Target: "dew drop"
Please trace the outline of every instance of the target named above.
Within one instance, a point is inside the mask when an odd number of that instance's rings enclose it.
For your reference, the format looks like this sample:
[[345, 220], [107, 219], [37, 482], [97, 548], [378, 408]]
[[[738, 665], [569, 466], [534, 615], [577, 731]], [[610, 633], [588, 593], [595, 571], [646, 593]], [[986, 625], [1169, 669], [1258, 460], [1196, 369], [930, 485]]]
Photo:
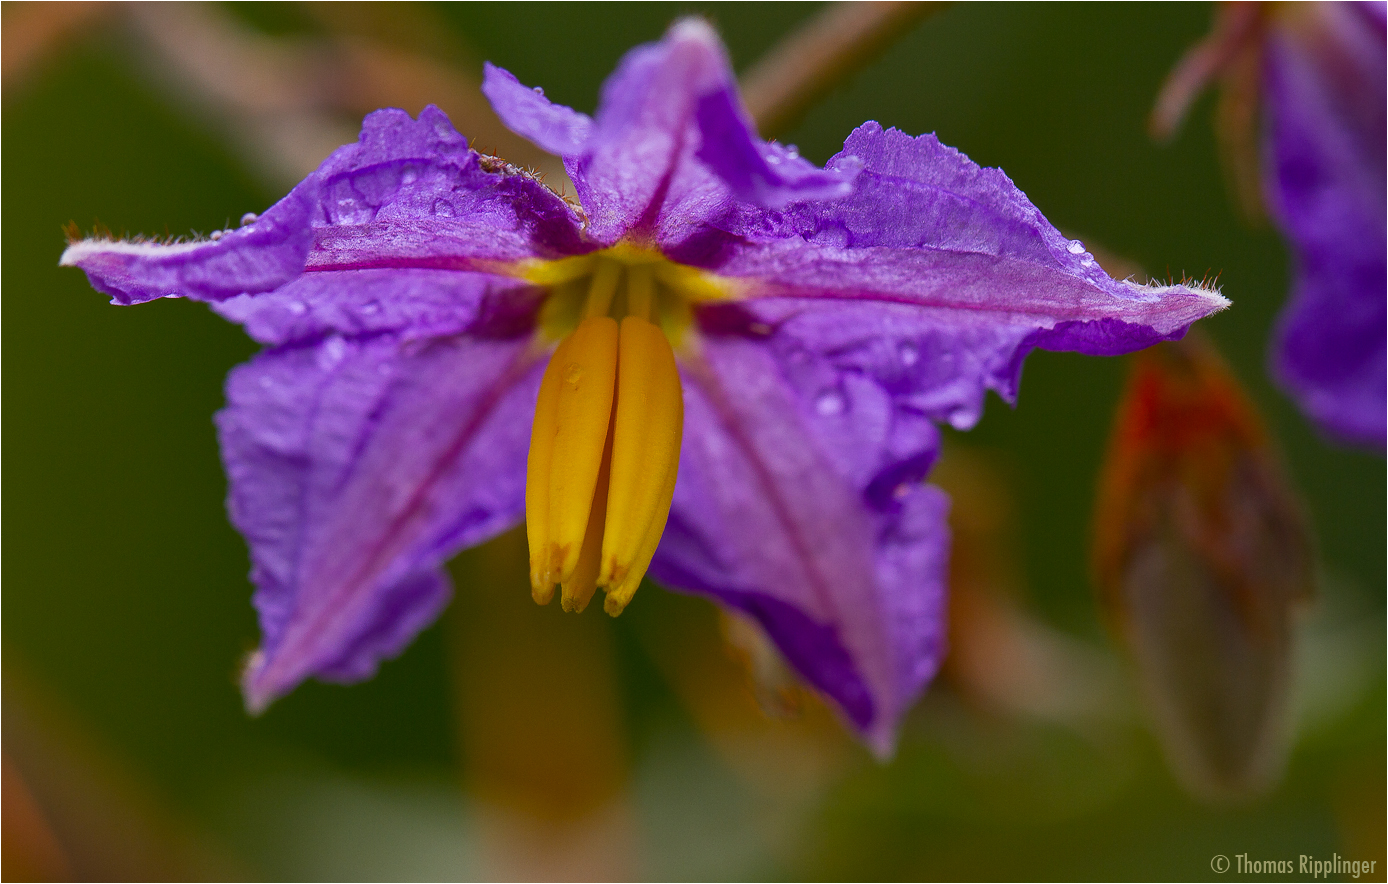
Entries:
[[434, 216], [443, 217], [450, 217], [454, 216], [454, 209], [451, 203], [447, 199], [439, 198], [434, 201], [431, 207], [431, 212]]
[[224, 231], [220, 230], [214, 230], [209, 235], [210, 240], [215, 241], [213, 242], [220, 240], [224, 234]]
[[346, 345], [342, 338], [334, 336], [325, 341], [319, 354], [319, 366], [325, 370], [335, 367], [346, 356]]
[[297, 316], [305, 314], [308, 308], [303, 302], [296, 300], [291, 300], [286, 305], [286, 309], [291, 313]]
[[1085, 252], [1085, 248], [1082, 242], [1075, 240], [1071, 240], [1067, 246], [1067, 250], [1074, 255], [1078, 255]]
[[813, 240], [816, 244], [839, 248], [843, 248], [849, 246], [849, 233], [845, 227], [834, 225], [822, 228], [814, 233]]
[[255, 222], [258, 218], [257, 214], [253, 212], [247, 212], [240, 218], [240, 225], [244, 227]]
[[908, 342], [904, 342], [899, 345], [898, 354], [901, 363], [905, 366], [913, 366], [919, 359], [919, 350], [915, 344]]
[[583, 367], [578, 363], [570, 363], [564, 368], [563, 379], [571, 388], [577, 389], [580, 381], [583, 375]]
[[815, 406], [818, 413], [822, 416], [832, 416], [842, 413], [845, 405], [843, 397], [837, 392], [830, 391], [821, 394], [816, 400]]

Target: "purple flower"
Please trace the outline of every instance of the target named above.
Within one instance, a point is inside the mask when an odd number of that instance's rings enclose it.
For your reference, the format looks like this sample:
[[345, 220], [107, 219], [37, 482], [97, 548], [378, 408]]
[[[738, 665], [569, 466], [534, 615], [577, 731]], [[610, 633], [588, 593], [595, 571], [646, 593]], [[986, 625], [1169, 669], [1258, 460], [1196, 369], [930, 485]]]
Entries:
[[1388, 264], [1384, 263], [1388, 233], [1388, 189], [1385, 185], [1388, 82], [1383, 3], [1291, 4], [1273, 15], [1265, 44], [1266, 157], [1265, 190], [1272, 210], [1293, 248], [1296, 261], [1291, 296], [1274, 331], [1273, 373], [1312, 419], [1328, 433], [1351, 442], [1383, 448], [1388, 440], [1388, 358], [1384, 328], [1388, 327]]
[[62, 257], [121, 305], [178, 295], [206, 301], [268, 347], [230, 375], [219, 426], [233, 521], [250, 543], [263, 641], [243, 676], [248, 707], [259, 710], [309, 676], [345, 682], [365, 678], [437, 616], [450, 594], [441, 566], [450, 555], [528, 518], [533, 594], [543, 603], [560, 583], [566, 609], [580, 609], [601, 585], [609, 612], [618, 614], [647, 570], [664, 585], [706, 595], [755, 617], [802, 676], [830, 697], [877, 752], [890, 752], [898, 720], [936, 670], [944, 645], [947, 498], [922, 481], [938, 451], [937, 421], [966, 429], [979, 419], [987, 389], [1013, 400], [1024, 355], [1035, 347], [1112, 355], [1180, 336], [1193, 321], [1227, 305], [1217, 293], [1186, 286], [1149, 287], [1109, 279], [1080, 243], [1063, 238], [1000, 170], [982, 169], [938, 141], [863, 124], [823, 170], [753, 133], [718, 38], [702, 21], [683, 20], [659, 42], [632, 50], [606, 85], [596, 119], [557, 105], [491, 66], [483, 89], [509, 127], [563, 158], [580, 200], [573, 206], [525, 172], [471, 150], [440, 111], [381, 110], [367, 117], [359, 143], [343, 147], [267, 213], [209, 242], [170, 245], [80, 241]]
[[1385, 182], [1388, 85], [1384, 2], [1354, 3], [1227, 4], [1220, 9], [1211, 35], [1187, 53], [1166, 82], [1154, 113], [1154, 126], [1162, 135], [1170, 133], [1211, 77], [1223, 78], [1220, 134], [1237, 148], [1261, 93], [1264, 115], [1262, 178], [1264, 197], [1293, 250], [1294, 266], [1291, 296], [1275, 328], [1269, 370], [1326, 434], [1356, 444], [1383, 448], [1388, 438], [1388, 355], [1385, 351], [1388, 299], [1388, 266], [1385, 262], [1385, 241], [1388, 237], [1388, 187]]

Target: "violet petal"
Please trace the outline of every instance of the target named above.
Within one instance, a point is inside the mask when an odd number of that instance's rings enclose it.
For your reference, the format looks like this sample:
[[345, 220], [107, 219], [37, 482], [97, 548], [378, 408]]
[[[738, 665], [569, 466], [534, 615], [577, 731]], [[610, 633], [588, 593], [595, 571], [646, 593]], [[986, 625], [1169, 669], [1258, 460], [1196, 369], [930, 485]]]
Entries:
[[208, 241], [169, 243], [92, 239], [71, 243], [60, 258], [60, 266], [77, 266], [86, 273], [92, 286], [112, 298], [112, 303], [130, 305], [164, 297], [190, 297], [200, 300], [217, 301], [245, 293], [270, 291], [302, 273], [313, 239], [310, 224], [318, 205], [317, 181], [312, 175], [289, 194], [249, 224]]
[[484, 66], [484, 77], [482, 91], [506, 126], [548, 152], [562, 156], [576, 155], [582, 152], [591, 134], [593, 126], [591, 118], [566, 106], [554, 104], [547, 99], [541, 89], [524, 86], [512, 73], [487, 62]]
[[123, 305], [171, 295], [215, 302], [275, 290], [308, 269], [427, 268], [458, 270], [490, 269], [497, 264], [535, 257], [554, 258], [587, 251], [577, 211], [527, 172], [486, 160], [470, 149], [439, 109], [429, 105], [416, 120], [401, 110], [379, 110], [367, 116], [358, 142], [338, 149], [287, 197], [249, 225], [206, 242], [168, 245], [90, 240], [70, 245], [60, 263], [83, 268], [94, 286]]
[[1388, 440], [1388, 356], [1385, 352], [1385, 324], [1388, 320], [1388, 273], [1384, 245], [1386, 237], [1385, 123], [1385, 32], [1381, 5], [1328, 3], [1284, 9], [1285, 21], [1269, 29], [1264, 63], [1269, 117], [1265, 185], [1269, 203], [1295, 254], [1293, 294], [1278, 321], [1271, 358], [1273, 374], [1326, 433], [1346, 441], [1382, 448]]
[[369, 677], [381, 659], [393, 655], [438, 614], [449, 595], [439, 568], [448, 555], [516, 524], [524, 510], [525, 452], [540, 372], [526, 338], [480, 339], [465, 334], [417, 341], [384, 334], [360, 340], [331, 336], [315, 344], [267, 351], [232, 372], [227, 381], [228, 406], [216, 416], [230, 488], [228, 505], [233, 522], [250, 543], [263, 640], [242, 682], [248, 707], [257, 711], [311, 675], [338, 680]]
[[[683, 363], [686, 415], [679, 477], [669, 523], [651, 569], [652, 577], [670, 586], [709, 595], [756, 618], [801, 675], [833, 699], [878, 752], [889, 755], [899, 717], [916, 697], [943, 654], [944, 497], [917, 484], [934, 455], [939, 439], [928, 421], [899, 407], [889, 392], [871, 379], [841, 374], [821, 357], [788, 345], [784, 350], [730, 335], [704, 338], [699, 354]], [[889, 476], [893, 489], [880, 495], [877, 480]], [[864, 456], [873, 459], [876, 469], [860, 469]], [[825, 381], [842, 385], [812, 394]]]
[[731, 199], [778, 207], [794, 199], [822, 198], [847, 194], [856, 171], [850, 161], [831, 171], [818, 169], [789, 150], [760, 141], [741, 102], [720, 40], [706, 22], [689, 18], [674, 24], [661, 41], [631, 49], [604, 85], [598, 112], [590, 130], [587, 117], [549, 102], [501, 69], [488, 66], [486, 93], [506, 125], [543, 148], [561, 154], [588, 216], [587, 235], [604, 246], [630, 235], [651, 237], [662, 243], [680, 240], [693, 225], [726, 209]]
[[[920, 358], [913, 382], [933, 414], [963, 429], [976, 421], [985, 388], [1013, 399], [1023, 358], [1033, 346], [1111, 356], [1181, 336], [1192, 322], [1228, 305], [1216, 292], [1191, 285], [1149, 286], [1111, 279], [1080, 244], [1062, 237], [1001, 171], [981, 168], [930, 135], [913, 138], [869, 122], [849, 136], [844, 153], [866, 162], [852, 195], [838, 200], [796, 203], [779, 213], [745, 207], [685, 242], [676, 253], [682, 259], [746, 281], [750, 292], [739, 308], [765, 326], [774, 326], [792, 316], [822, 312], [823, 334], [831, 338], [882, 335], [895, 340], [897, 363], [903, 353]], [[706, 317], [726, 308], [715, 306], [704, 311]]]
[[512, 278], [454, 271], [404, 268], [308, 272], [273, 292], [235, 297], [212, 305], [217, 314], [242, 325], [251, 337], [270, 346], [306, 342], [335, 334], [349, 337], [393, 333], [409, 339], [443, 336], [469, 331], [508, 338], [530, 329], [544, 293]]

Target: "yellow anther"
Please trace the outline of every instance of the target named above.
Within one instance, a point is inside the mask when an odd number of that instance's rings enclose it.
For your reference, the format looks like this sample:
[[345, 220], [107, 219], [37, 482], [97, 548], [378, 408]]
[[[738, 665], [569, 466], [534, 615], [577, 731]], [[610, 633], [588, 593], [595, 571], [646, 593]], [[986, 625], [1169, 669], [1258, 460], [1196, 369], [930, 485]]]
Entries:
[[532, 596], [538, 604], [545, 605], [553, 598], [554, 584], [549, 578], [548, 538], [549, 510], [549, 477], [552, 457], [557, 433], [560, 359], [566, 350], [567, 340], [556, 351], [543, 376], [534, 417], [527, 464], [526, 499], [526, 524], [529, 549]]
[[679, 375], [670, 344], [663, 331], [645, 319], [629, 316], [621, 322], [617, 398], [615, 406], [610, 484], [602, 546], [602, 567], [596, 582], [608, 590], [605, 608], [612, 615], [618, 614], [630, 599], [649, 565], [669, 514], [682, 436], [683, 404]]
[[532, 593], [537, 603], [548, 604], [558, 583], [564, 610], [583, 611], [599, 586], [607, 590], [603, 608], [615, 617], [629, 603], [649, 566], [668, 519], [677, 473], [683, 422], [682, 390], [672, 347], [692, 321], [689, 303], [729, 295], [734, 284], [693, 268], [676, 266], [651, 249], [622, 244], [592, 254], [528, 267], [523, 275], [551, 291], [542, 315], [545, 332], [562, 338], [542, 378], [529, 453], [526, 496]]
[[594, 494], [604, 461], [616, 379], [619, 330], [616, 321], [604, 316], [584, 320], [559, 346], [546, 369], [538, 399], [527, 476], [527, 528], [530, 540], [532, 591], [538, 601], [545, 604], [552, 596], [553, 584], [570, 582], [577, 568], [594, 501]]
[[596, 591], [602, 550], [603, 534], [609, 491], [610, 459], [612, 440], [609, 428], [602, 467], [599, 473], [591, 509], [577, 564], [570, 578], [562, 584], [561, 605], [566, 612], [576, 613], [584, 610]]

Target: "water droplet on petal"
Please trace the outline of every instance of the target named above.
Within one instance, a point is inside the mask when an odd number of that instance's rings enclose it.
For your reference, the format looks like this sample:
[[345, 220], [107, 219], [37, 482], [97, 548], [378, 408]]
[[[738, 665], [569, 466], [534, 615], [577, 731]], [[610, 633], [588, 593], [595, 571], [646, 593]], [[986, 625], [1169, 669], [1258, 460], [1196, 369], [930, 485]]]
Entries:
[[843, 412], [845, 405], [842, 395], [836, 392], [828, 391], [820, 395], [815, 402], [816, 411], [822, 416], [833, 416]]
[[1073, 240], [1068, 243], [1067, 249], [1071, 254], [1076, 255], [1082, 254], [1086, 251], [1083, 243], [1077, 240]]
[[253, 212], [247, 212], [240, 218], [240, 226], [246, 226], [253, 223], [258, 219], [258, 215]]
[[906, 342], [899, 344], [898, 353], [901, 364], [908, 367], [915, 364], [919, 358], [919, 351], [917, 347], [914, 343]]
[[577, 363], [570, 363], [565, 368], [563, 374], [563, 378], [566, 383], [573, 388], [577, 388], [583, 375], [583, 369], [581, 365]]
[[847, 229], [841, 226], [831, 225], [822, 228], [815, 233], [812, 239], [816, 244], [839, 248], [848, 247], [850, 238]]
[[452, 205], [447, 199], [439, 198], [432, 203], [431, 212], [434, 216], [443, 217], [453, 217], [455, 213]]
[[319, 353], [319, 363], [321, 368], [330, 369], [337, 365], [346, 356], [346, 344], [341, 337], [334, 336], [325, 341]]
[[209, 235], [210, 240], [215, 241], [213, 242], [220, 240], [224, 234], [224, 231], [220, 230], [214, 230]]
[[286, 303], [286, 309], [291, 313], [297, 316], [305, 314], [308, 308], [302, 301], [293, 300]]

